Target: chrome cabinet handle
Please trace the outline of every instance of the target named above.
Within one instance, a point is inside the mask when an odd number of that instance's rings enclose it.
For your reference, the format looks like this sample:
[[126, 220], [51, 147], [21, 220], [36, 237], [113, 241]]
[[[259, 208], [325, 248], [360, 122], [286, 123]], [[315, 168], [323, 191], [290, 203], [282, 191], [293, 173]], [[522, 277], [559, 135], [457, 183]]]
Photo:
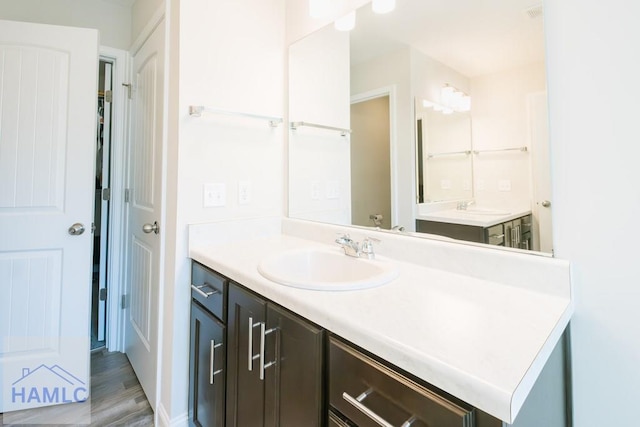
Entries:
[[261, 324], [261, 330], [260, 351], [259, 355], [260, 369], [260, 380], [264, 380], [265, 374], [265, 370], [271, 366], [275, 365], [276, 361], [272, 361], [268, 363], [265, 363], [265, 350], [266, 336], [277, 330], [277, 328], [271, 328], [266, 331], [266, 326], [263, 321]]
[[343, 392], [342, 396], [344, 400], [345, 400], [373, 421], [379, 425], [383, 427], [394, 427], [393, 425], [364, 405], [362, 402], [373, 390], [369, 389], [355, 398], [353, 397], [346, 392]]
[[493, 239], [501, 239], [505, 237], [505, 234], [493, 234], [488, 236], [490, 237], [488, 238]]
[[158, 234], [159, 232], [159, 226], [156, 220], [154, 223], [152, 224], [147, 223], [143, 225], [142, 230], [143, 232], [148, 234], [152, 232], [155, 232], [153, 233]]
[[547, 208], [551, 206], [551, 202], [549, 200], [545, 200], [541, 202], [542, 207], [543, 207]]
[[248, 340], [248, 371], [253, 371], [253, 360], [261, 357], [260, 353], [255, 355], [253, 353], [253, 328], [258, 327], [264, 328], [263, 322], [253, 323], [253, 318], [249, 316]]
[[[207, 298], [211, 296], [222, 292], [211, 285], [210, 284], [205, 282], [203, 285], [191, 285], [191, 288], [205, 298]], [[212, 289], [214, 290], [211, 292], [205, 292], [201, 289], [205, 287], [208, 287]]]
[[210, 385], [214, 385], [214, 376], [222, 372], [222, 368], [216, 371], [214, 371], [215, 361], [215, 349], [220, 347], [224, 344], [220, 343], [216, 344], [214, 339], [213, 338], [210, 342], [210, 371], [209, 375]]
[[85, 229], [84, 225], [80, 223], [74, 223], [73, 225], [68, 228], [68, 234], [75, 236], [80, 235], [84, 233]]

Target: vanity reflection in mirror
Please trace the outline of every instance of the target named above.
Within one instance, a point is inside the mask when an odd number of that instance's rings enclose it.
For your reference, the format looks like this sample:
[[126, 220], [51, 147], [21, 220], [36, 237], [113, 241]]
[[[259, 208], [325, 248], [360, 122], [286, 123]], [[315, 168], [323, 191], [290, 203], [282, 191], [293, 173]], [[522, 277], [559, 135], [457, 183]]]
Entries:
[[526, 0], [456, 0], [444, 2], [400, 1], [391, 13], [375, 14], [368, 3], [356, 10], [356, 27], [350, 31], [339, 31], [331, 24], [292, 44], [289, 51], [289, 117], [291, 124], [289, 143], [289, 215], [296, 218], [385, 229], [401, 228], [416, 237], [444, 236], [458, 240], [551, 253], [550, 188], [542, 5]]

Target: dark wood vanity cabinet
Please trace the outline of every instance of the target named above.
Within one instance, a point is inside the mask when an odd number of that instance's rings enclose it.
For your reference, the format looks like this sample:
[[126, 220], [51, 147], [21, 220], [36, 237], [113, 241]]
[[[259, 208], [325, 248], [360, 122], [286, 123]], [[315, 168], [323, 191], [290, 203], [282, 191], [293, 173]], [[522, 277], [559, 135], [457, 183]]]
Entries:
[[349, 420], [345, 425], [355, 425], [363, 427], [392, 426], [433, 427], [475, 427], [475, 409], [471, 406], [451, 397], [446, 397], [415, 382], [335, 337], [330, 337], [329, 354], [330, 367], [329, 372], [329, 400], [335, 425], [341, 425], [339, 420]]
[[[504, 423], [455, 398], [420, 381], [324, 329], [193, 261], [192, 270], [191, 343], [189, 397], [189, 425], [213, 427], [370, 427], [382, 425], [421, 427], [505, 427]], [[540, 418], [550, 427], [565, 427], [566, 402], [562, 401], [564, 388], [563, 349], [561, 342], [537, 382], [514, 427], [534, 426]], [[547, 397], [555, 390], [554, 405], [550, 405]]]
[[229, 287], [228, 316], [228, 328], [227, 427], [264, 426], [273, 427], [324, 426], [323, 374], [324, 331], [300, 317], [231, 282]]
[[192, 266], [192, 298], [191, 309], [190, 358], [189, 369], [190, 373], [189, 390], [189, 426], [218, 427], [225, 427], [225, 410], [226, 344], [226, 335], [224, 319], [227, 280], [203, 266], [194, 262]]
[[416, 232], [428, 233], [452, 238], [454, 239], [522, 249], [532, 249], [531, 245], [532, 215], [527, 215], [522, 217], [493, 225], [488, 227], [460, 224], [436, 221], [416, 220]]

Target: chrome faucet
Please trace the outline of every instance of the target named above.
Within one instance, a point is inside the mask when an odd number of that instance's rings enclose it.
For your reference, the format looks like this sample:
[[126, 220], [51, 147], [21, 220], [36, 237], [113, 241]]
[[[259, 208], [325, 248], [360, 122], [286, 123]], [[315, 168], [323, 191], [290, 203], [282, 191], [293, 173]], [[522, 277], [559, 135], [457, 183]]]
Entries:
[[373, 247], [373, 241], [379, 242], [379, 239], [369, 238], [370, 237], [365, 238], [361, 245], [355, 241], [350, 238], [349, 234], [343, 234], [335, 240], [343, 249], [345, 254], [348, 256], [357, 257], [365, 257], [369, 259], [374, 259], [375, 255]]
[[471, 200], [467, 201], [461, 201], [457, 203], [457, 210], [465, 210], [471, 205], [475, 203], [474, 200]]

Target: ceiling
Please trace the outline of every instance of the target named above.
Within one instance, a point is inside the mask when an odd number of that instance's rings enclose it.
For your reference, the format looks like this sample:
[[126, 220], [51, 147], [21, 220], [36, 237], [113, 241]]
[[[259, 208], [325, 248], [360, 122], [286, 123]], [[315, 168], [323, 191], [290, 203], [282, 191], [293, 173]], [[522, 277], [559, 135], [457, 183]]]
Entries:
[[397, 7], [393, 12], [383, 15], [375, 15], [368, 4], [358, 9], [356, 27], [351, 33], [352, 63], [362, 62], [383, 53], [392, 51], [410, 44], [430, 57], [469, 77], [493, 73], [531, 63], [544, 61], [544, 46], [542, 10], [540, 0], [397, 0]]

